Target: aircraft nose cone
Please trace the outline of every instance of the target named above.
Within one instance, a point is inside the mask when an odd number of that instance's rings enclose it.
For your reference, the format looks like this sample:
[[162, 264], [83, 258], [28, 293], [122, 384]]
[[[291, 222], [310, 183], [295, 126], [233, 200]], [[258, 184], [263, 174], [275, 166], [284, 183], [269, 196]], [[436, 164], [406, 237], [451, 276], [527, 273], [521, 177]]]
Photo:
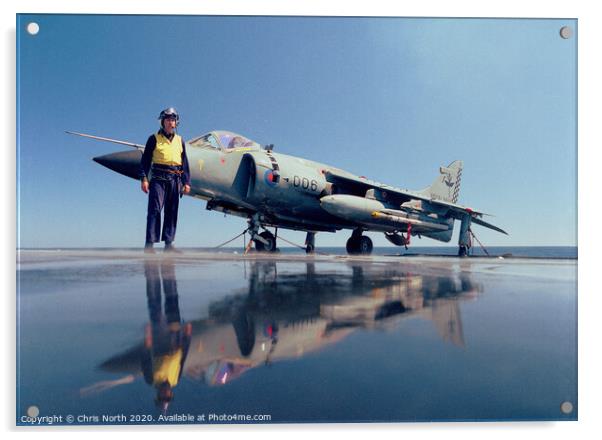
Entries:
[[139, 178], [140, 161], [142, 156], [142, 152], [138, 150], [129, 150], [96, 157], [93, 158], [94, 161], [118, 173], [135, 179]]

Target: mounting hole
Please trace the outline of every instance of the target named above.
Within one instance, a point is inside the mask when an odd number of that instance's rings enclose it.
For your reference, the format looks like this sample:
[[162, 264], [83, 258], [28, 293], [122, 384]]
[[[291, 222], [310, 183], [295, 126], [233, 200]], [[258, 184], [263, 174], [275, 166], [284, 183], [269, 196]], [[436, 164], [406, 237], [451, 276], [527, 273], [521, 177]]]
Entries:
[[27, 31], [30, 35], [37, 35], [40, 29], [39, 25], [35, 22], [31, 22], [27, 25], [26, 29]]
[[570, 39], [573, 33], [572, 28], [568, 26], [562, 26], [559, 32], [560, 34], [560, 36], [564, 39]]
[[571, 402], [567, 401], [566, 401], [562, 403], [560, 408], [563, 414], [569, 414], [573, 412], [573, 406]]

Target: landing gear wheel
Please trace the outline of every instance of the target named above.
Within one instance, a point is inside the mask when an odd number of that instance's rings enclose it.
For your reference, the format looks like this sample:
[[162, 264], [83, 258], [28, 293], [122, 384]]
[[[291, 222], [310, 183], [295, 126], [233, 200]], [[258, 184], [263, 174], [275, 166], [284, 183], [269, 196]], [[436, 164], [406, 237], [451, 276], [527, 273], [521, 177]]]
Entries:
[[272, 233], [268, 231], [263, 232], [258, 235], [263, 238], [268, 243], [266, 244], [259, 240], [254, 240], [255, 244], [255, 247], [258, 252], [276, 252], [276, 238]]
[[458, 256], [461, 257], [467, 257], [468, 255], [468, 247], [463, 245], [460, 245], [459, 247]]
[[365, 236], [361, 236], [359, 243], [359, 254], [363, 255], [367, 255], [371, 254], [373, 249], [373, 245], [372, 241], [369, 237]]
[[359, 254], [359, 239], [353, 236], [347, 240], [346, 245], [346, 249], [348, 254], [353, 255]]
[[346, 249], [349, 255], [370, 255], [373, 249], [373, 245], [372, 241], [369, 237], [365, 236], [355, 236], [351, 235], [353, 236], [348, 240], [346, 244]]
[[313, 254], [315, 250], [315, 246], [312, 244], [307, 244], [305, 250], [307, 255], [308, 254]]

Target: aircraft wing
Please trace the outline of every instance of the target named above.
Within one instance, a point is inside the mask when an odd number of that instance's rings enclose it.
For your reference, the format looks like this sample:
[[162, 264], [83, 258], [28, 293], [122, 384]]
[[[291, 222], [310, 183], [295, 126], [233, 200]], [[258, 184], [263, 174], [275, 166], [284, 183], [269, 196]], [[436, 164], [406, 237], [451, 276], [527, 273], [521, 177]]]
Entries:
[[504, 234], [508, 236], [508, 233], [500, 228], [493, 225], [480, 219], [476, 218], [473, 217], [472, 222]]
[[326, 169], [324, 173], [327, 181], [332, 183], [343, 189], [343, 193], [351, 192], [355, 195], [361, 196], [365, 195], [366, 191], [370, 189], [377, 189], [388, 192], [395, 195], [402, 203], [416, 198], [417, 194], [415, 194], [411, 191], [393, 187], [367, 178], [356, 176], [341, 170], [333, 169]]
[[462, 205], [434, 198], [423, 192], [403, 189], [384, 184], [370, 179], [356, 176], [341, 170], [333, 169], [324, 170], [326, 180], [338, 186], [341, 193], [348, 193], [365, 197], [372, 189], [374, 196], [382, 200], [401, 205], [412, 200], [418, 200], [424, 202], [421, 209], [444, 215], [448, 215], [459, 220], [467, 214], [471, 215], [474, 222], [482, 226], [498, 231], [507, 235], [505, 231], [491, 224], [479, 219], [480, 217], [487, 214]]

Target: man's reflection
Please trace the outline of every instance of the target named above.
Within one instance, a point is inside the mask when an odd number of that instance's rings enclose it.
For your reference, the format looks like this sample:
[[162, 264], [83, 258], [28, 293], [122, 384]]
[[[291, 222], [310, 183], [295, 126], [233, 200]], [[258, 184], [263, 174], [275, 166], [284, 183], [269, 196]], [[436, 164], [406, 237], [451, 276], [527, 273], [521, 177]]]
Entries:
[[159, 261], [145, 261], [144, 269], [146, 281], [146, 290], [150, 323], [146, 327], [145, 331], [144, 346], [141, 357], [141, 366], [145, 381], [156, 389], [157, 394], [155, 401], [158, 407], [165, 411], [173, 398], [173, 389], [179, 382], [191, 340], [192, 327], [190, 323], [183, 324], [180, 314], [174, 262], [170, 260]]

